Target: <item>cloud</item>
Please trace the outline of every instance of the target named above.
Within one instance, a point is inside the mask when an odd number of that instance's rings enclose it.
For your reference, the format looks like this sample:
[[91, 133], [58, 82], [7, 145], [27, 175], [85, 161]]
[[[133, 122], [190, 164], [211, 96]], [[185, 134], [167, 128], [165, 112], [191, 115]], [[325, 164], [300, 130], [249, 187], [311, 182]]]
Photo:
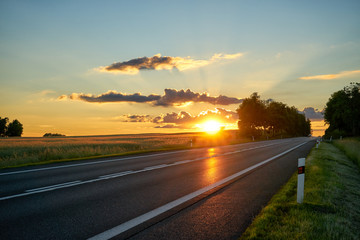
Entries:
[[168, 125], [158, 126], [153, 127], [155, 128], [181, 128], [179, 126], [170, 124], [166, 124]]
[[305, 114], [305, 117], [311, 120], [323, 120], [324, 118], [324, 111], [320, 111], [317, 109], [312, 108], [314, 107], [307, 107], [302, 111], [299, 112]]
[[152, 117], [151, 119], [150, 115], [129, 115], [131, 114], [123, 116], [123, 118], [122, 122], [150, 122], [152, 121]]
[[157, 116], [151, 117], [148, 115], [125, 115], [121, 116], [123, 122], [137, 121], [138, 122], [149, 122], [157, 124], [160, 124], [154, 128], [178, 128], [187, 129], [194, 128], [196, 124], [200, 124], [208, 120], [216, 120], [224, 124], [235, 124], [238, 119], [238, 115], [236, 112], [222, 108], [215, 108], [215, 110], [208, 110], [201, 112], [197, 115], [192, 115], [185, 111], [181, 111], [177, 113], [175, 112], [168, 113]]
[[153, 94], [146, 96], [140, 93], [128, 94], [123, 93], [114, 91], [110, 91], [96, 96], [91, 94], [73, 93], [68, 96], [64, 95], [59, 96], [57, 100], [63, 100], [68, 98], [72, 100], [79, 100], [87, 102], [96, 103], [123, 102], [148, 103], [152, 104], [154, 106], [180, 106], [185, 104], [189, 102], [198, 102], [209, 103], [215, 105], [225, 105], [238, 104], [242, 102], [242, 99], [231, 97], [221, 95], [216, 97], [209, 96], [209, 94], [205, 92], [203, 93], [198, 93], [194, 92], [189, 89], [185, 90], [165, 89], [164, 91], [164, 95], [159, 95]]
[[[142, 95], [139, 93], [129, 94], [125, 94], [120, 92], [112, 91], [108, 91], [108, 92], [101, 94], [97, 96], [90, 94], [77, 93], [73, 93], [68, 97], [72, 100], [80, 100], [88, 102], [102, 103], [111, 102], [134, 102], [141, 103], [152, 102], [158, 100], [161, 96], [152, 94], [147, 96]], [[64, 95], [63, 95], [58, 98], [60, 100], [64, 99]]]
[[234, 98], [221, 95], [217, 97], [212, 97], [207, 93], [198, 93], [194, 92], [189, 89], [185, 90], [166, 89], [164, 90], [165, 94], [163, 96], [154, 103], [154, 105], [161, 106], [182, 105], [188, 102], [200, 102], [209, 103], [214, 105], [218, 104], [219, 105], [223, 105], [238, 104], [242, 102], [242, 99]]
[[353, 71], [343, 71], [339, 73], [335, 74], [316, 75], [312, 76], [307, 76], [301, 77], [298, 79], [305, 80], [329, 80], [342, 78], [347, 77], [351, 77], [351, 76], [360, 74], [360, 70], [355, 70]]
[[63, 100], [67, 99], [68, 96], [66, 95], [62, 95], [57, 98], [59, 100]]
[[140, 70], [169, 70], [176, 69], [182, 71], [202, 67], [218, 61], [225, 60], [232, 60], [240, 57], [244, 55], [243, 53], [227, 54], [218, 53], [213, 55], [209, 60], [196, 60], [189, 57], [179, 57], [161, 56], [161, 54], [157, 54], [151, 57], [144, 57], [132, 59], [128, 61], [120, 62], [116, 62], [108, 66], [102, 67], [97, 68], [96, 70], [101, 72], [116, 73], [128, 74], [133, 75], [139, 73]]

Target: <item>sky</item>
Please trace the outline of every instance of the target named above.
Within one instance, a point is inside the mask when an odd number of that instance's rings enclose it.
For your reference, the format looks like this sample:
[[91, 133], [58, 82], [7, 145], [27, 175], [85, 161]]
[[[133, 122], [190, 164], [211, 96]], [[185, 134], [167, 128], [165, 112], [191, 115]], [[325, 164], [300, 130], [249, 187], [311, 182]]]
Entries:
[[211, 118], [222, 122], [227, 129], [236, 127], [236, 110], [243, 99], [256, 92], [264, 99], [273, 99], [296, 107], [310, 118], [316, 135], [325, 129], [321, 114], [331, 94], [354, 82], [360, 82], [360, 1], [355, 0], [331, 1], [275, 1], [250, 0], [224, 1], [159, 1], [90, 1], [10, 1], [0, 0], [0, 117], [19, 120], [24, 126], [23, 136], [40, 136], [48, 132], [69, 135], [98, 135], [158, 132], [162, 133], [196, 131], [201, 123]]

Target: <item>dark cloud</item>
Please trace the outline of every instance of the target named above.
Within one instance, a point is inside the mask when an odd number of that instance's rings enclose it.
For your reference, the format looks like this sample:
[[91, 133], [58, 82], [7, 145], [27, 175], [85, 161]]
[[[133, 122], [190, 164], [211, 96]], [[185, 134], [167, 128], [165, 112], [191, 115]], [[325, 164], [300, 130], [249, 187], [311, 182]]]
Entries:
[[[72, 94], [68, 97], [73, 100], [80, 100], [88, 102], [102, 103], [115, 102], [129, 102], [146, 103], [150, 103], [155, 106], [179, 106], [189, 102], [198, 102], [209, 103], [215, 105], [225, 105], [238, 104], [242, 102], [242, 99], [220, 95], [221, 96], [215, 97], [209, 96], [208, 93], [198, 93], [194, 92], [189, 89], [185, 90], [165, 89], [165, 94], [161, 96], [153, 94], [146, 96], [139, 93], [129, 94], [120, 93], [115, 91], [110, 91], [97, 96], [91, 94], [75, 93]], [[67, 96], [63, 95], [57, 98], [62, 101]]]
[[114, 63], [108, 66], [98, 68], [97, 70], [101, 72], [107, 72], [129, 74], [137, 74], [141, 70], [161, 70], [165, 69], [170, 70], [175, 68], [181, 71], [200, 67], [205, 66], [214, 62], [222, 60], [231, 59], [235, 59], [240, 57], [244, 55], [243, 53], [236, 53], [234, 54], [215, 54], [208, 60], [196, 60], [189, 57], [179, 57], [161, 56], [161, 54], [154, 55], [153, 57], [144, 57], [128, 60], [130, 61], [118, 62]]
[[314, 107], [307, 107], [302, 111], [301, 112], [301, 113], [305, 114], [305, 117], [312, 120], [323, 120], [324, 118], [324, 111], [320, 111], [317, 109], [312, 108]]
[[172, 64], [174, 58], [170, 57], [161, 57], [160, 55], [156, 55], [152, 57], [146, 57], [138, 58], [123, 62], [119, 62], [111, 64], [111, 65], [104, 68], [104, 70], [109, 71], [116, 71], [125, 72], [143, 70], [153, 70], [161, 68], [162, 69], [166, 68], [167, 69], [176, 67], [176, 65]]
[[[150, 95], [146, 96], [142, 95], [139, 93], [129, 94], [125, 94], [113, 91], [109, 91], [109, 92], [96, 96], [95, 95], [79, 93], [74, 93], [69, 96], [70, 99], [75, 100], [80, 100], [88, 102], [104, 103], [109, 102], [134, 102], [141, 103], [152, 102], [157, 100], [161, 98], [161, 96], [159, 95]], [[63, 95], [58, 98], [59, 99], [64, 99]]]
[[238, 104], [242, 102], [242, 99], [234, 98], [221, 95], [217, 97], [212, 97], [210, 96], [206, 93], [199, 93], [193, 92], [189, 89], [186, 90], [165, 89], [165, 95], [161, 96], [161, 98], [154, 103], [154, 104], [158, 106], [162, 106], [181, 105], [187, 102], [200, 102], [209, 103], [214, 105], [218, 104], [219, 105], [223, 105]]

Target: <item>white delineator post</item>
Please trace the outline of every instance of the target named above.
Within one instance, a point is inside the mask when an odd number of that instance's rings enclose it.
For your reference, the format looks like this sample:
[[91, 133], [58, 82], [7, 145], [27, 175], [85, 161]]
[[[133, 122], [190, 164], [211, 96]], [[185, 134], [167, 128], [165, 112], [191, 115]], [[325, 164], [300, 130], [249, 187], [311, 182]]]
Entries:
[[305, 158], [299, 158], [298, 161], [298, 174], [297, 191], [297, 201], [298, 203], [302, 203], [303, 202], [304, 194], [304, 190], [305, 172]]

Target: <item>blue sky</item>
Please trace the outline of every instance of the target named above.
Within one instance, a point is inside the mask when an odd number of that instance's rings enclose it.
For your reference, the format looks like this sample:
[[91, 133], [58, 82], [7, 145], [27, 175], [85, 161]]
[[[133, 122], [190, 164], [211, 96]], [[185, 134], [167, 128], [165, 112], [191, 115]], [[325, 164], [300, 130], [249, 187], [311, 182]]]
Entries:
[[[0, 100], [1, 117], [17, 118], [24, 123], [24, 136], [37, 136], [56, 131], [70, 135], [105, 134], [170, 131], [184, 130], [171, 121], [173, 128], [154, 128], [168, 125], [167, 122], [155, 123], [142, 118], [142, 122], [128, 122], [126, 116], [135, 115], [150, 115], [150, 119], [173, 112], [186, 111], [194, 117], [203, 111], [219, 108], [235, 111], [239, 104], [224, 105], [195, 102], [181, 106], [154, 107], [150, 104], [129, 102], [91, 103], [68, 97], [74, 93], [100, 95], [112, 90], [123, 94], [164, 95], [164, 89], [189, 90], [195, 93], [206, 93], [214, 98], [220, 95], [241, 99], [257, 91], [264, 99], [271, 98], [294, 106], [301, 110], [308, 106], [322, 110], [331, 94], [354, 81], [359, 81], [360, 59], [360, 1], [243, 1], [0, 1], [0, 79], [1, 83]], [[182, 71], [177, 68], [157, 70], [141, 70], [136, 74], [128, 74], [98, 71], [99, 67], [106, 67], [116, 62], [121, 63], [144, 57], [150, 58], [157, 54], [197, 63], [209, 61], [204, 65]], [[215, 54], [231, 55], [238, 54], [242, 56], [232, 59], [223, 58], [213, 61]], [[59, 96], [69, 96], [60, 100]]]

